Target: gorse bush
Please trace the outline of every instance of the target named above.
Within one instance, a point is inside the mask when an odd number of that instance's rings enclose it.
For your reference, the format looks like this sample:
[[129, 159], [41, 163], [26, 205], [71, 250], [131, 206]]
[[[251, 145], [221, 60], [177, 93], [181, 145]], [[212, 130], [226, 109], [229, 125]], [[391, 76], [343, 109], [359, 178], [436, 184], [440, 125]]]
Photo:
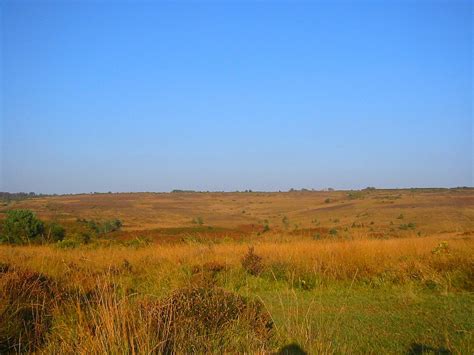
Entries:
[[44, 223], [36, 217], [36, 216], [31, 210], [23, 210], [9, 210], [6, 214], [7, 216], [3, 224], [2, 240], [8, 243], [21, 244], [36, 242], [42, 240], [44, 231]]

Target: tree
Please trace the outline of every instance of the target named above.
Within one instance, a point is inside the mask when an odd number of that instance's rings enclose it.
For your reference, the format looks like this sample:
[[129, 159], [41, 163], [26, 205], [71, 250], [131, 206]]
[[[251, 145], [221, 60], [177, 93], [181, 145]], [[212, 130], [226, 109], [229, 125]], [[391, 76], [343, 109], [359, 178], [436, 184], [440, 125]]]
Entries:
[[19, 209], [20, 210], [13, 210], [7, 211], [7, 216], [3, 225], [3, 238], [10, 243], [28, 243], [40, 239], [44, 231], [44, 225], [42, 221], [38, 219], [32, 211]]

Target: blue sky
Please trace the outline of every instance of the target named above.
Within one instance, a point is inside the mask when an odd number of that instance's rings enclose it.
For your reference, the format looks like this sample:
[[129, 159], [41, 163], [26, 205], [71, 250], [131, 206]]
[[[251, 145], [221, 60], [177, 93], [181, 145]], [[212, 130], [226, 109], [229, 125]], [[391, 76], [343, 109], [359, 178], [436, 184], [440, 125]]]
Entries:
[[232, 1], [224, 2], [8, 1], [1, 2], [1, 85], [2, 156], [0, 190], [63, 193], [99, 191], [168, 191], [174, 188], [208, 190], [285, 190], [291, 188], [333, 188], [454, 186], [473, 185], [472, 68], [472, 6], [470, 1], [397, 1], [322, 2]]

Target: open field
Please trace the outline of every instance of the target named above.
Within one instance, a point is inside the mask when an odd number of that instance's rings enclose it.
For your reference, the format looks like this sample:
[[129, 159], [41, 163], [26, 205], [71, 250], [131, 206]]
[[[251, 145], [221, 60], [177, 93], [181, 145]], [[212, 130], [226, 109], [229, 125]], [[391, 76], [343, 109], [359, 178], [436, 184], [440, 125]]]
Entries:
[[31, 209], [44, 221], [54, 220], [66, 228], [66, 240], [88, 230], [84, 220], [102, 221], [117, 218], [123, 222], [122, 229], [93, 236], [88, 243], [9, 246], [0, 244], [0, 315], [0, 352], [29, 350], [50, 353], [259, 352], [275, 352], [293, 342], [309, 353], [450, 353], [469, 354], [473, 353], [474, 267], [474, 189], [430, 190], [382, 190], [270, 193], [240, 193], [102, 194], [60, 196], [29, 199], [5, 204], [0, 210]]
[[[73, 225], [78, 218], [101, 220], [119, 217], [124, 223], [120, 237], [143, 235], [159, 239], [165, 235], [183, 236], [189, 231], [204, 229], [209, 235], [216, 234], [220, 236], [246, 235], [250, 236], [268, 224], [272, 232], [304, 235], [319, 232], [323, 234], [333, 228], [340, 230], [351, 229], [347, 236], [379, 237], [404, 236], [419, 233], [425, 235], [459, 233], [469, 233], [474, 231], [474, 189], [414, 189], [410, 190], [373, 190], [317, 192], [256, 193], [154, 193], [88, 194], [38, 198], [13, 202], [0, 210], [25, 208], [30, 209], [46, 220], [54, 219], [67, 226]], [[407, 232], [399, 227], [410, 223], [416, 224], [416, 229]], [[203, 226], [191, 222], [198, 217], [202, 218]], [[218, 231], [210, 231], [209, 227], [217, 228]], [[288, 221], [286, 225], [282, 221], [285, 216]]]

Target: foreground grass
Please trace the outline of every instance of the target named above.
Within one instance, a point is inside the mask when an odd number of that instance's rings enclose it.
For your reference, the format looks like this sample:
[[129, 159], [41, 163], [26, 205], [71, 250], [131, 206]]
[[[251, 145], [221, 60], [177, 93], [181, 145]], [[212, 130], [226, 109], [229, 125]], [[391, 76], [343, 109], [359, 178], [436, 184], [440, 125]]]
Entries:
[[[288, 242], [267, 241], [255, 244], [255, 252], [261, 257], [262, 267], [258, 274], [252, 275], [241, 267], [241, 259], [248, 249], [247, 243], [154, 245], [137, 249], [112, 246], [106, 248], [94, 246], [63, 250], [50, 246], [14, 247], [0, 246], [0, 262], [13, 268], [41, 273], [54, 280], [58, 294], [51, 311], [52, 324], [37, 350], [58, 353], [142, 353], [172, 351], [177, 352], [270, 352], [294, 342], [310, 353], [400, 353], [415, 352], [423, 347], [456, 353], [472, 353], [473, 312], [473, 242], [469, 237], [444, 240], [437, 237], [399, 239], [343, 241], [339, 242], [299, 240]], [[193, 284], [201, 285], [204, 281], [206, 289], [227, 290], [229, 294], [219, 291], [206, 300], [211, 315], [222, 294], [243, 307], [239, 296], [246, 300], [261, 302], [273, 321], [272, 335], [262, 339], [244, 318], [237, 319], [217, 335], [208, 334], [200, 340], [201, 334], [185, 337], [202, 319], [192, 313], [193, 323], [180, 321], [180, 334], [176, 333], [176, 322], [162, 316], [158, 325], [153, 317], [156, 302], [169, 302], [170, 296]], [[182, 339], [171, 344], [169, 339]]]
[[278, 293], [267, 291], [258, 292], [273, 316], [283, 343], [295, 342], [311, 353], [406, 353], [420, 345], [440, 349], [447, 349], [456, 353], [472, 353], [472, 330], [473, 326], [471, 318], [474, 302], [472, 295], [468, 293], [442, 295], [413, 286], [386, 286], [375, 289], [365, 286], [351, 286], [336, 284], [325, 288], [308, 292], [302, 291], [285, 291]]

